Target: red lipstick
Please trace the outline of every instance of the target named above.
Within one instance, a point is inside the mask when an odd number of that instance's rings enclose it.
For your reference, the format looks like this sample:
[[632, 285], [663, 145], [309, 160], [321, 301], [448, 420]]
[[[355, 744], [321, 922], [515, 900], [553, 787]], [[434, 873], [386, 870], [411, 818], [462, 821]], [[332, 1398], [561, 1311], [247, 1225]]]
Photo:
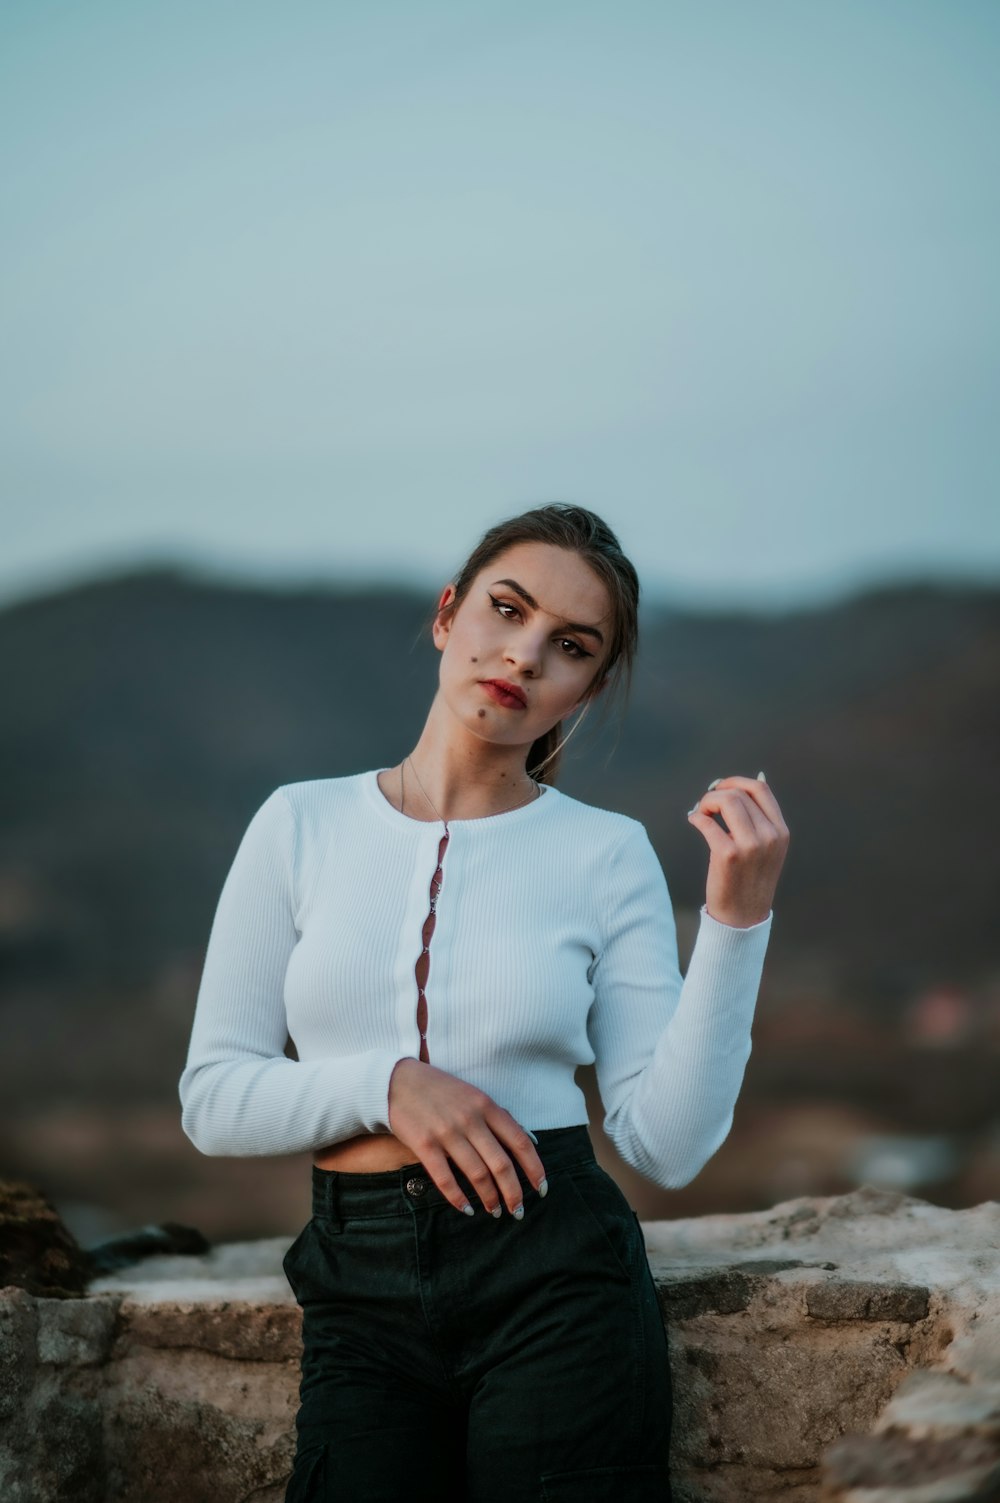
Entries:
[[510, 708], [518, 708], [523, 709], [527, 707], [527, 700], [523, 691], [518, 687], [504, 680], [488, 680], [482, 682], [482, 686], [495, 702]]

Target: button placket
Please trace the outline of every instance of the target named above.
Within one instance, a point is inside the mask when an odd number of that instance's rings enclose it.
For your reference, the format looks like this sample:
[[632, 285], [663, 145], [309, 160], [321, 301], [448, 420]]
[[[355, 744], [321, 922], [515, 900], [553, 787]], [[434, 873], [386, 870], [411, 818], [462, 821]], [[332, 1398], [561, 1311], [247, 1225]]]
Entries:
[[420, 1041], [418, 1058], [424, 1062], [430, 1062], [427, 1040], [428, 1010], [426, 991], [430, 966], [430, 942], [435, 929], [437, 906], [443, 880], [443, 863], [450, 836], [447, 823], [439, 843], [436, 868], [430, 883], [429, 909], [422, 926], [421, 935], [422, 947], [414, 967], [414, 974], [417, 985], [417, 1004], [416, 1019]]

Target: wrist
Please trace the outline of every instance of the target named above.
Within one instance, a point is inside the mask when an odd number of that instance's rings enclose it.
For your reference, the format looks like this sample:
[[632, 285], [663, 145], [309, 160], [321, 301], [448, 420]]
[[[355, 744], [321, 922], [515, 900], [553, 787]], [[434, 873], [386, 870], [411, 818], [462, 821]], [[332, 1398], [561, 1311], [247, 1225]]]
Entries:
[[423, 1069], [423, 1063], [415, 1056], [401, 1056], [394, 1065], [390, 1074], [388, 1085], [390, 1093], [394, 1083], [398, 1083], [399, 1079], [405, 1077], [408, 1073], [412, 1073], [412, 1067]]
[[765, 910], [758, 909], [753, 912], [739, 912], [731, 910], [711, 910], [706, 902], [701, 910], [716, 922], [728, 927], [739, 929], [749, 929], [767, 921], [771, 917], [772, 911], [770, 907]]

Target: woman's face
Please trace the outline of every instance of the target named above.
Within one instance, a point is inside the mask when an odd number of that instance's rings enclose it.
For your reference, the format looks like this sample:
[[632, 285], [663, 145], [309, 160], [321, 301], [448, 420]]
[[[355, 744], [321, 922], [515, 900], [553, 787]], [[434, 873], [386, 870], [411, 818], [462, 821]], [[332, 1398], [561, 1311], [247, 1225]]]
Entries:
[[[433, 630], [435, 644], [443, 654], [440, 669], [441, 694], [452, 711], [473, 734], [507, 745], [528, 745], [579, 706], [595, 679], [600, 680], [611, 640], [611, 600], [605, 584], [577, 553], [548, 543], [519, 543], [501, 553], [476, 576], [453, 616], [437, 617]], [[449, 584], [441, 595], [439, 610], [455, 597], [454, 586]]]

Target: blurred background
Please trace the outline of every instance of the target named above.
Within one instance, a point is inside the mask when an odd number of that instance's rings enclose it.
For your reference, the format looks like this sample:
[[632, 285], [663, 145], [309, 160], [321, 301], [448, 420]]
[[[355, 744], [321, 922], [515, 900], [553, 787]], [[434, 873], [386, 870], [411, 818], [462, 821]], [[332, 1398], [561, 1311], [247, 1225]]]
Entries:
[[218, 1239], [294, 1233], [308, 1216], [309, 1156], [210, 1160], [183, 1136], [177, 1092], [215, 900], [249, 817], [276, 785], [392, 764], [414, 744], [433, 691], [438, 657], [422, 629], [436, 595], [487, 525], [532, 504], [575, 500], [604, 514], [641, 570], [644, 636], [632, 702], [619, 723], [576, 739], [560, 782], [567, 792], [644, 820], [667, 872], [685, 964], [703, 899], [708, 847], [684, 814], [713, 777], [766, 770], [792, 832], [760, 995], [752, 1055], [730, 1138], [690, 1187], [666, 1194], [602, 1154], [644, 1217], [749, 1209], [871, 1182], [956, 1207], [996, 1197], [1000, 1180], [1000, 847], [995, 790], [1000, 731], [1000, 508], [997, 504], [999, 10], [990, 0], [688, 3], [260, 5], [7, 2], [0, 17], [0, 129], [5, 229], [0, 245], [0, 707], [0, 1172], [39, 1183], [84, 1243], [150, 1221], [181, 1220]]

